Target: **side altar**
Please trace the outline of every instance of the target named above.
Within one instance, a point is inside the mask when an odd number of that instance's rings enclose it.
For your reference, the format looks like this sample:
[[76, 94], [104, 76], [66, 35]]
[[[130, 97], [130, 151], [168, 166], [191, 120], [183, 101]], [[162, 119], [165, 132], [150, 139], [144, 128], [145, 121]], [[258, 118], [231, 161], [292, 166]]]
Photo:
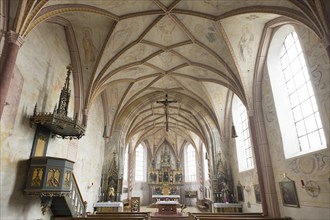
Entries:
[[183, 175], [179, 160], [175, 160], [175, 163], [172, 162], [172, 157], [176, 157], [173, 154], [171, 155], [170, 151], [165, 148], [157, 158], [157, 156], [153, 159], [150, 167], [148, 173], [148, 183], [151, 188], [152, 196], [152, 203], [156, 203], [162, 201], [174, 201], [179, 203], [181, 186], [183, 185], [183, 180], [182, 175]]

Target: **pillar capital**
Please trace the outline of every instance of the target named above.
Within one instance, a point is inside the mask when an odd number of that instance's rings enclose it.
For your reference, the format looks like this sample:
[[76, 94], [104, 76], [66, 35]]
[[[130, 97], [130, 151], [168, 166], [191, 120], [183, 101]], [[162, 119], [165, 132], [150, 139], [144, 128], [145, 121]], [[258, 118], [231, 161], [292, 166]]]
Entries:
[[23, 38], [20, 37], [19, 34], [16, 33], [16, 32], [9, 30], [11, 31], [8, 31], [6, 35], [8, 43], [12, 43], [17, 45], [17, 47], [18, 45], [20, 48], [23, 43], [24, 42]]

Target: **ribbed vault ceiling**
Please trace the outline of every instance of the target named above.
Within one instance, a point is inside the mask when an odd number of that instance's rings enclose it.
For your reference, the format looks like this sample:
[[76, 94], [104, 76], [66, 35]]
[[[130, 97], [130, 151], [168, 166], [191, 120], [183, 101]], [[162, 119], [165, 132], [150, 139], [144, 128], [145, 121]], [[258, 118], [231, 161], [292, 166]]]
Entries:
[[[81, 69], [82, 91], [84, 108], [89, 109], [98, 96], [102, 97], [109, 137], [113, 136], [116, 130], [124, 129], [126, 141], [134, 139], [136, 143], [144, 141], [151, 146], [157, 146], [166, 138], [171, 143], [176, 140], [182, 143], [186, 141], [196, 144], [197, 138], [205, 141], [210, 138], [212, 132], [218, 132], [219, 136], [226, 136], [226, 121], [230, 115], [226, 114], [230, 91], [238, 95], [245, 105], [250, 105], [255, 65], [263, 30], [267, 22], [287, 14], [291, 10], [295, 10], [298, 17], [301, 13], [297, 6], [286, 0], [249, 1], [241, 0], [119, 0], [112, 1], [108, 0], [52, 0], [43, 5], [31, 25], [22, 30], [25, 35], [41, 22], [65, 22], [67, 27], [73, 29]], [[166, 110], [163, 104], [157, 102], [165, 99], [166, 93], [169, 101], [177, 101], [169, 104]], [[167, 109], [169, 130], [165, 129], [166, 121], [165, 112]], [[176, 152], [180, 151], [179, 146]]]

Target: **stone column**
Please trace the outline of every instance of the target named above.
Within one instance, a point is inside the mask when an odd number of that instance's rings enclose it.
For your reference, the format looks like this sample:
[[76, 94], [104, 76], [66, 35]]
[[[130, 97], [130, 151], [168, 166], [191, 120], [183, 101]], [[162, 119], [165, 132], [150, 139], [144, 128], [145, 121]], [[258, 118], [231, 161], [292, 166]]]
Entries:
[[256, 108], [254, 116], [249, 115], [249, 121], [251, 132], [252, 143], [254, 147], [255, 158], [256, 166], [258, 174], [258, 178], [263, 211], [266, 216], [273, 217], [280, 217], [280, 213], [279, 208], [276, 191], [275, 181], [270, 154], [265, 125], [263, 118], [262, 109], [261, 105], [256, 105]]
[[6, 44], [4, 49], [5, 51], [4, 59], [3, 61], [3, 65], [1, 69], [0, 80], [0, 119], [1, 119], [4, 106], [5, 106], [5, 101], [8, 93], [9, 87], [11, 80], [13, 77], [13, 70], [15, 66], [17, 56], [19, 49], [23, 42], [23, 39], [16, 33], [10, 30], [7, 34], [6, 38], [7, 38]]

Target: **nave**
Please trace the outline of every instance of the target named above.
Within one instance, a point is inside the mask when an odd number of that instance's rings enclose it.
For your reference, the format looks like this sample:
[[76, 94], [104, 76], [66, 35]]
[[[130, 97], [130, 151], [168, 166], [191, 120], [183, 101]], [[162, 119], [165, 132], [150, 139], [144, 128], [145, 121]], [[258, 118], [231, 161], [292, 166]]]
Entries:
[[[62, 217], [84, 217], [95, 209], [109, 206], [130, 207], [128, 213], [120, 212], [111, 217], [130, 219], [168, 218], [181, 211], [179, 206], [185, 204], [184, 217], [194, 219], [209, 219], [220, 218], [214, 210], [241, 209], [242, 214], [220, 217], [227, 218], [278, 218], [288, 216], [298, 220], [329, 219], [330, 213], [330, 119], [330, 0], [15, 0], [0, 0], [0, 219], [47, 220]], [[188, 216], [187, 212], [200, 213], [188, 207], [196, 207], [202, 213]], [[156, 206], [156, 211], [146, 211], [141, 207]], [[251, 216], [246, 213], [263, 213], [262, 216]], [[146, 216], [137, 216], [140, 212], [148, 212]], [[206, 216], [206, 209], [214, 216]], [[167, 216], [157, 216], [160, 211]]]
[[100, 212], [96, 212], [86, 217], [74, 218], [64, 218], [58, 217], [53, 220], [78, 220], [82, 219], [97, 220], [123, 220], [121, 219], [130, 220], [240, 220], [244, 219], [249, 220], [293, 220], [289, 217], [279, 218], [274, 218], [266, 217], [261, 213], [222, 213], [202, 212], [198, 209], [192, 206], [188, 206], [183, 210], [180, 211], [176, 214], [168, 215], [164, 215], [158, 214], [157, 208], [141, 207], [141, 212]]

